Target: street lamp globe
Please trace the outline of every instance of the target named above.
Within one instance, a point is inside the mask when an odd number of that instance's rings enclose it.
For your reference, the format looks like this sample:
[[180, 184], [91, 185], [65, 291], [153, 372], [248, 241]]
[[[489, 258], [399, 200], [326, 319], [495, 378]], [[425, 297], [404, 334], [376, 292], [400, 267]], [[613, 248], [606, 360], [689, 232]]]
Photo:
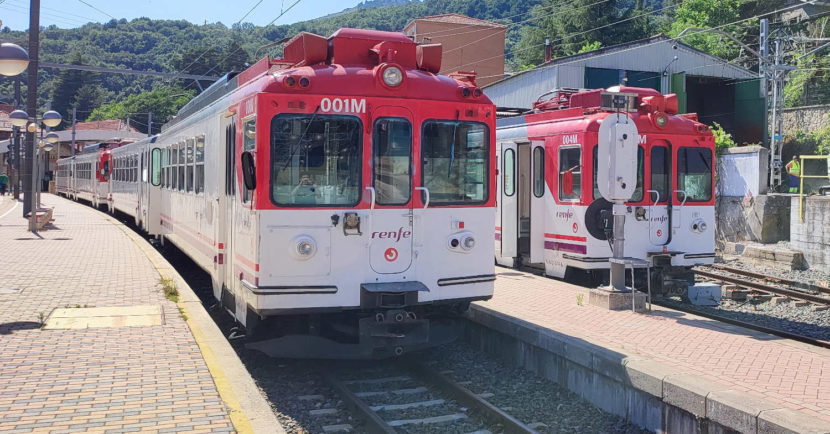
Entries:
[[47, 143], [44, 144], [42, 148], [44, 150], [42, 151], [48, 152], [52, 151], [53, 147], [52, 144], [51, 144], [47, 142]]
[[0, 75], [9, 76], [15, 76], [25, 71], [29, 63], [29, 57], [27, 52], [21, 46], [11, 43], [2, 43], [0, 46]]
[[53, 144], [58, 142], [59, 140], [58, 134], [53, 132], [50, 132], [44, 137], [47, 142]]
[[28, 115], [25, 111], [21, 110], [13, 110], [9, 115], [10, 122], [17, 127], [24, 127], [28, 122]]
[[33, 133], [37, 132], [38, 128], [37, 124], [33, 122], [32, 122], [28, 124], [26, 128], [29, 133]]
[[56, 127], [61, 123], [62, 119], [61, 115], [57, 112], [52, 110], [48, 110], [50, 111], [45, 112], [42, 117], [42, 121], [46, 126], [51, 127]]

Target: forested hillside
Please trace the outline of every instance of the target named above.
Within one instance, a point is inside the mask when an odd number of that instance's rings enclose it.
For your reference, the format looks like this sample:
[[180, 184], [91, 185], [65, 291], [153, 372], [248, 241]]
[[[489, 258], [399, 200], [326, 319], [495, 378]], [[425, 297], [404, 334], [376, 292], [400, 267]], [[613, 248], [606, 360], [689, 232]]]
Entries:
[[[111, 21], [105, 24], [91, 23], [74, 29], [44, 28], [41, 33], [41, 61], [80, 64], [132, 69], [220, 76], [231, 70], [240, 70], [265, 54], [280, 55], [280, 47], [262, 51], [262, 46], [305, 30], [327, 36], [342, 26], [394, 31], [401, 30], [413, 18], [446, 13], [457, 13], [508, 25], [506, 48], [508, 70], [525, 68], [543, 62], [545, 38], [551, 40], [555, 57], [643, 38], [661, 32], [675, 35], [687, 27], [714, 27], [775, 9], [780, 0], [430, 0], [418, 1], [396, 0], [373, 0], [336, 14], [301, 23], [260, 27], [245, 23], [226, 26], [220, 23], [198, 25], [183, 21], [139, 19]], [[43, 105], [48, 101], [67, 118], [71, 119], [71, 108], [76, 106], [80, 119], [130, 116], [136, 127], [145, 131], [146, 111], [154, 111], [155, 128], [184, 101], [200, 89], [193, 81], [163, 79], [132, 75], [97, 74], [81, 71], [41, 68], [39, 94]], [[738, 45], [716, 35], [683, 40], [729, 60], [752, 64]], [[747, 43], [757, 43], [757, 23], [757, 19], [724, 28]], [[26, 45], [26, 32], [13, 32], [6, 28], [0, 31], [1, 40]], [[12, 81], [3, 78], [0, 82], [0, 101], [12, 99]], [[263, 5], [255, 13], [277, 18], [280, 10], [269, 10]]]

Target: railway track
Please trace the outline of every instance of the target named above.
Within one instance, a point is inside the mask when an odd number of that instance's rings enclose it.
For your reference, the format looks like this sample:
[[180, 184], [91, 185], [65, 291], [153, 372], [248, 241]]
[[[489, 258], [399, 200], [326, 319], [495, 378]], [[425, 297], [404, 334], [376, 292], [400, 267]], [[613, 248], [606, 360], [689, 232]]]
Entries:
[[830, 305], [830, 297], [821, 294], [830, 295], [830, 288], [799, 282], [716, 264], [711, 266], [693, 268], [696, 275], [710, 279], [733, 284], [756, 291], [779, 295], [823, 305]]
[[714, 314], [712, 312], [679, 303], [667, 303], [658, 299], [654, 299], [653, 304], [666, 308], [680, 311], [734, 325], [780, 337], [806, 343], [817, 346], [830, 349], [830, 341], [821, 340], [777, 328], [766, 327], [753, 322], [743, 321], [723, 315]]
[[[371, 433], [428, 432], [507, 433], [536, 433], [536, 431], [487, 401], [487, 394], [477, 395], [461, 384], [452, 380], [446, 375], [424, 364], [413, 362], [395, 362], [390, 365], [391, 370], [384, 369], [380, 378], [376, 368], [359, 378], [341, 379], [335, 369], [327, 370], [323, 375], [327, 383], [340, 397], [346, 406], [364, 422], [363, 431]], [[327, 431], [334, 432], [336, 427], [330, 427]]]

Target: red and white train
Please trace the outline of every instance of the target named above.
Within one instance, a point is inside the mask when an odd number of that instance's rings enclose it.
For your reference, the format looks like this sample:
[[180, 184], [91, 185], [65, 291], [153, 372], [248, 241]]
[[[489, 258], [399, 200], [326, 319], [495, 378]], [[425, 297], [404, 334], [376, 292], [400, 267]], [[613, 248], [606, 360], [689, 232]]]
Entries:
[[[273, 317], [257, 328], [270, 338], [248, 344], [276, 356], [353, 357], [396, 355], [448, 340], [443, 318], [467, 307], [470, 302], [493, 296], [492, 235], [495, 204], [495, 108], [476, 85], [474, 74], [440, 75], [441, 45], [417, 45], [400, 33], [342, 29], [327, 38], [303, 32], [285, 45], [283, 59], [264, 58], [238, 75], [227, 75], [185, 106], [158, 136], [112, 149], [108, 186], [112, 208], [133, 216], [144, 230], [176, 245], [212, 277], [215, 297], [248, 329], [264, 318]], [[80, 179], [91, 166], [80, 156], [58, 162], [61, 193], [79, 198]]]
[[[652, 89], [616, 86], [606, 90], [564, 90], [554, 92], [551, 98], [537, 103], [533, 113], [500, 119], [497, 123], [497, 159], [501, 173], [497, 182], [498, 204], [495, 247], [497, 263], [506, 266], [528, 265], [543, 267], [547, 275], [562, 278], [571, 271], [584, 270], [597, 277], [610, 268], [611, 203], [603, 199], [597, 187], [598, 170], [608, 170], [598, 166], [598, 130], [602, 120], [621, 110], [611, 104], [615, 96], [625, 98], [624, 113], [633, 120], [639, 134], [637, 183], [634, 195], [626, 204], [624, 256], [648, 260], [656, 269], [655, 277], [676, 276], [694, 265], [714, 262], [714, 170], [715, 156], [713, 135], [707, 126], [698, 122], [696, 114], [679, 114], [676, 94], [663, 95]], [[659, 289], [663, 279], [652, 279]]]

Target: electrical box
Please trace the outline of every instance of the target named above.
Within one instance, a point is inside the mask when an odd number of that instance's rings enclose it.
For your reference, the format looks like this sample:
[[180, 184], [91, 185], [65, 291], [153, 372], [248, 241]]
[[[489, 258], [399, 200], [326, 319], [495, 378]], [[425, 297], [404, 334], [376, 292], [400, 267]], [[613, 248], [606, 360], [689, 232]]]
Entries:
[[624, 113], [614, 113], [605, 118], [601, 123], [598, 134], [598, 148], [597, 185], [602, 197], [611, 202], [624, 202], [631, 198], [636, 188], [637, 178], [637, 148], [639, 140], [638, 132], [633, 120]]

